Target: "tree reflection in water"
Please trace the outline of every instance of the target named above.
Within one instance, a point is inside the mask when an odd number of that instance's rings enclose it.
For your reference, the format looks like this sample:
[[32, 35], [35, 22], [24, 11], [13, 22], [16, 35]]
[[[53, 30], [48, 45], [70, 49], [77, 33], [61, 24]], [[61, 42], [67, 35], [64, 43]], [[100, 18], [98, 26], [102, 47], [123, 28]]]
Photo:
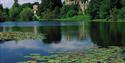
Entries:
[[125, 30], [124, 27], [125, 29], [125, 23], [123, 22], [90, 22], [90, 33], [92, 41], [98, 45], [103, 47], [112, 46], [125, 46], [125, 41], [124, 43], [125, 39], [125, 32], [124, 34]]
[[[61, 40], [61, 28], [62, 27], [58, 26], [54, 25], [56, 26], [45, 26], [41, 27], [41, 32], [45, 34], [46, 39], [43, 40], [44, 43], [54, 43], [52, 42], [57, 43], [59, 43]], [[60, 25], [60, 22], [56, 22], [56, 24]]]

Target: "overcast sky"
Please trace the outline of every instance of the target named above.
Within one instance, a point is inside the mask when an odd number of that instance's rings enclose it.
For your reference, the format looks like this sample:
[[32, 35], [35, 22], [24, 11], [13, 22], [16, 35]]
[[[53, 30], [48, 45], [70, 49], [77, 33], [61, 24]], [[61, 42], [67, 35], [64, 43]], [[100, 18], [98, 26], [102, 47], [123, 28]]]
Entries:
[[[12, 0], [0, 0], [0, 5], [2, 3], [4, 8], [9, 8], [13, 5], [14, 1]], [[32, 3], [37, 2], [41, 2], [41, 0], [18, 0], [19, 4], [28, 3], [28, 2]], [[63, 1], [65, 0], [61, 0]]]

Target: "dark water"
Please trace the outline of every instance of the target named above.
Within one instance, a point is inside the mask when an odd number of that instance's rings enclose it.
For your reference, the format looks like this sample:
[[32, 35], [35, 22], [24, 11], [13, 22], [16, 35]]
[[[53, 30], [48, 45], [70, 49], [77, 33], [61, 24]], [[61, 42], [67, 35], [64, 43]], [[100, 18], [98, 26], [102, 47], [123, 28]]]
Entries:
[[[81, 50], [81, 49], [85, 51], [89, 50], [91, 48], [98, 46], [104, 47], [111, 46], [124, 46], [125, 44], [125, 23], [111, 22], [83, 22], [79, 21], [75, 22], [62, 22], [56, 21], [50, 22], [52, 21], [47, 22], [43, 21], [45, 22], [10, 22], [0, 23], [0, 31], [3, 32], [14, 32], [18, 31], [25, 32], [41, 33], [45, 34], [46, 39], [40, 40], [28, 40], [14, 41], [10, 41], [0, 42], [0, 63], [15, 63], [17, 62], [27, 60], [23, 57], [26, 55], [28, 55], [32, 53], [38, 53], [42, 55], [52, 55], [48, 52], [57, 52], [65, 50], [66, 51], [72, 51]], [[37, 31], [36, 28], [34, 31], [34, 27], [37, 27]]]
[[103, 47], [112, 46], [125, 46], [125, 22], [90, 22], [90, 34], [92, 42], [98, 45], [99, 46]]

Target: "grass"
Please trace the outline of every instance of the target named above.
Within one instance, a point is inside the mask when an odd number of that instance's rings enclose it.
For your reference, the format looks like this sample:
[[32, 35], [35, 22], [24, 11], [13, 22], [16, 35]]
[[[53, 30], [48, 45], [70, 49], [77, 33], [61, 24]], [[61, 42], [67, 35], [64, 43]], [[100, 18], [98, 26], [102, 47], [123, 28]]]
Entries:
[[79, 16], [75, 16], [67, 18], [62, 18], [62, 20], [66, 20], [77, 21], [83, 21], [90, 20], [90, 17], [87, 15], [77, 15]]
[[87, 15], [79, 15], [75, 16], [66, 18], [54, 19], [40, 19], [40, 21], [86, 21], [90, 20], [90, 17]]

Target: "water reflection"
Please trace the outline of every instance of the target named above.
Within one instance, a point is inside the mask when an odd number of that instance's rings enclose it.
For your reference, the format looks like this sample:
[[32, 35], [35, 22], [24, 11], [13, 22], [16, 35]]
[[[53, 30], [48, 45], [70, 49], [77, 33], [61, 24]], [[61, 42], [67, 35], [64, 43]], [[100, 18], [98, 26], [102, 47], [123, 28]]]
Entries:
[[61, 40], [62, 35], [65, 34], [65, 39], [66, 37], [67, 41], [71, 41], [73, 38], [74, 37], [79, 39], [77, 40], [82, 40], [86, 38], [87, 34], [86, 28], [85, 25], [86, 25], [85, 23], [80, 21], [81, 22], [77, 21], [79, 22], [66, 22], [55, 21], [51, 22], [25, 22], [27, 23], [23, 22], [6, 22], [0, 23], [0, 31], [3, 32], [33, 32], [34, 34], [41, 33], [45, 35], [46, 39], [43, 40], [44, 43], [49, 43], [47, 44], [52, 43], [59, 43]]
[[125, 41], [124, 43], [125, 39], [125, 32], [124, 34], [125, 30], [124, 27], [125, 29], [125, 22], [90, 22], [90, 33], [92, 41], [98, 45], [101, 46], [105, 47], [110, 46], [125, 46]]
[[78, 41], [77, 38], [71, 40], [70, 42], [66, 40], [64, 35], [62, 35], [62, 39], [61, 39], [60, 43], [54, 43], [48, 44], [41, 42], [43, 41], [35, 40], [24, 40], [16, 42], [17, 41], [11, 41], [5, 42], [1, 44], [0, 45], [0, 52], [1, 50], [0, 55], [0, 62], [3, 63], [15, 63], [20, 61], [24, 61], [28, 59], [25, 58], [23, 57], [32, 53], [36, 53], [47, 56], [48, 55], [52, 55], [49, 53], [53, 52], [54, 53], [64, 51], [71, 51], [82, 50], [86, 51], [92, 48], [93, 48], [93, 44], [90, 39], [91, 38], [84, 39], [86, 40]]
[[[13, 41], [9, 41], [1, 42], [0, 40], [0, 63], [15, 63], [21, 61], [25, 61], [24, 57], [22, 56], [29, 55], [31, 53], [38, 53], [42, 55], [49, 55], [49, 52], [59, 52], [65, 50], [69, 51], [84, 50], [90, 50], [88, 49], [93, 48], [93, 44], [90, 39], [90, 37], [87, 31], [86, 24], [83, 22], [63, 22], [55, 21], [57, 22], [52, 21], [54, 22], [38, 22], [40, 23], [32, 22], [25, 22], [27, 23], [21, 22], [12, 22], [8, 23], [9, 25], [9, 27], [6, 23], [0, 24], [0, 31], [3, 32], [5, 30], [4, 32], [32, 32], [36, 34], [37, 33], [43, 33], [45, 35], [46, 39], [39, 41], [41, 40], [29, 40]], [[5, 29], [2, 28], [4, 27], [3, 24], [6, 25]], [[11, 31], [9, 31], [10, 25], [11, 27]], [[32, 24], [34, 25], [31, 25]]]
[[56, 24], [60, 25], [58, 26], [45, 26], [41, 27], [41, 31], [44, 35], [45, 34], [46, 39], [43, 40], [44, 43], [53, 43], [51, 42], [55, 43], [59, 43], [61, 40], [61, 26], [60, 22], [56, 22]]

